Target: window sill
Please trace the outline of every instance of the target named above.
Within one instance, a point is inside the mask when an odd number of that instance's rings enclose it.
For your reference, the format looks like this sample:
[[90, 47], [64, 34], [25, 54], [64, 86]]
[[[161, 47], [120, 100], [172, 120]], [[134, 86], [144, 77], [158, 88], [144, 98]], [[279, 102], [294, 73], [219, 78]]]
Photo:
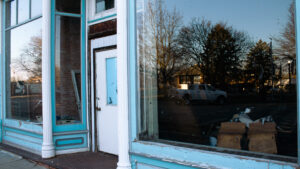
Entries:
[[244, 151], [238, 151], [229, 149], [195, 145], [191, 144], [181, 143], [171, 141], [161, 140], [154, 141], [135, 141], [131, 143], [131, 149], [130, 153], [133, 155], [138, 155], [150, 158], [163, 160], [164, 161], [172, 162], [189, 166], [203, 167], [209, 165], [209, 166], [217, 168], [221, 166], [231, 168], [235, 166], [241, 165], [242, 168], [248, 161], [252, 168], [266, 168], [270, 165], [287, 166], [298, 167], [297, 158], [293, 157], [282, 156], [272, 155], [260, 153], [256, 153]]

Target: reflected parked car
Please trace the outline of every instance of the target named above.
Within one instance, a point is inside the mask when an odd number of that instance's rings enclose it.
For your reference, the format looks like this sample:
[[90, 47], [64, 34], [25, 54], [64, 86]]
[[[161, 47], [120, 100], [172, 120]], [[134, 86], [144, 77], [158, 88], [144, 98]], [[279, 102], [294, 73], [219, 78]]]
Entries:
[[200, 101], [213, 103], [224, 104], [227, 98], [227, 92], [220, 90], [215, 89], [214, 87], [209, 84], [191, 84], [193, 85], [189, 85], [187, 89], [176, 89], [175, 92], [173, 92], [175, 98], [179, 99], [183, 99], [185, 104], [189, 104], [192, 101]]

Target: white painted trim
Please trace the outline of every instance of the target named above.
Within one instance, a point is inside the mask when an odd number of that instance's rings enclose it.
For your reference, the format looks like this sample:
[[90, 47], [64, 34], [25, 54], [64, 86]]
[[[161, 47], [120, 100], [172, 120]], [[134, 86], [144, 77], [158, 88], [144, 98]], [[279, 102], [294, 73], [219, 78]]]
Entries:
[[89, 151], [89, 148], [79, 148], [77, 149], [60, 150], [56, 150], [56, 155], [69, 154], [82, 152], [86, 152]]
[[43, 133], [42, 154], [42, 158], [50, 158], [55, 156], [55, 148], [53, 142], [52, 118], [52, 112], [51, 89], [51, 0], [44, 0], [43, 3], [42, 9], [43, 13], [42, 22], [42, 37], [43, 41], [42, 46], [42, 75], [43, 79], [42, 80], [42, 90], [43, 110]]
[[130, 169], [131, 167], [129, 156], [129, 113], [128, 82], [128, 42], [128, 8], [129, 8], [128, 4], [129, 0], [118, 0], [117, 3], [117, 47], [118, 45], [117, 52], [118, 55], [117, 60], [117, 70], [118, 92], [118, 107], [119, 105], [118, 114], [118, 136], [119, 158], [117, 169]]
[[[88, 14], [88, 21], [96, 20], [102, 18], [115, 14], [117, 9], [117, 3], [116, 1], [118, 0], [115, 0], [114, 5], [115, 7], [111, 9], [103, 11], [104, 12], [96, 13], [96, 0], [90, 0], [86, 2], [88, 3], [87, 6], [89, 7]], [[99, 22], [104, 22], [111, 19], [111, 18], [103, 20], [102, 20], [98, 22], [93, 23], [91, 24], [101, 23]]]
[[91, 141], [92, 145], [92, 151], [94, 152], [96, 151], [95, 142], [96, 139], [95, 134], [95, 111], [94, 109], [95, 105], [94, 100], [95, 96], [94, 81], [95, 83], [94, 74], [94, 50], [98, 48], [101, 48], [110, 46], [117, 45], [117, 35], [111, 35], [113, 36], [102, 37], [104, 38], [99, 38], [91, 40], [90, 55], [91, 53], [91, 109], [92, 127], [92, 136]]

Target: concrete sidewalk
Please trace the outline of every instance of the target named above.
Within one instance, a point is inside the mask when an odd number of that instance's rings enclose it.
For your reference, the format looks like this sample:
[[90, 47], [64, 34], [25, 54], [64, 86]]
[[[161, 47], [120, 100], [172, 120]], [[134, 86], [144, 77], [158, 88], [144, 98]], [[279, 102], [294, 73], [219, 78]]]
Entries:
[[0, 150], [0, 168], [3, 169], [46, 169], [45, 167], [41, 166], [40, 165], [36, 163], [25, 159], [18, 155], [2, 150]]

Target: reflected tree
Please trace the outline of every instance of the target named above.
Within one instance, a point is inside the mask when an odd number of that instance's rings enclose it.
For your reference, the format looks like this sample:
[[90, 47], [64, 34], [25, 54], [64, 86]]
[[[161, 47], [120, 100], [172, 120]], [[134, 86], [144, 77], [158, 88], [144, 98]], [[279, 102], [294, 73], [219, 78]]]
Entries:
[[17, 68], [21, 71], [22, 71], [26, 72], [29, 78], [28, 80], [40, 83], [42, 82], [42, 40], [41, 36], [34, 36], [32, 37], [31, 37], [30, 41], [23, 49], [23, 51], [18, 60], [16, 60]]
[[259, 91], [259, 93], [263, 95], [265, 92], [265, 82], [266, 82], [272, 78], [273, 72], [273, 59], [270, 50], [271, 50], [269, 44], [261, 40], [259, 40], [253, 48], [251, 48], [246, 61], [246, 66], [247, 78], [250, 83], [254, 83], [256, 87]]
[[[168, 11], [165, 6], [163, 0], [157, 0], [148, 3], [147, 8], [147, 12], [145, 12], [145, 22], [143, 26], [144, 30], [138, 29], [143, 32], [144, 37], [140, 36], [139, 40], [144, 42], [143, 46], [139, 46], [139, 51], [144, 53], [146, 60], [147, 64], [140, 64], [144, 66], [140, 69], [148, 70], [146, 67], [155, 67], [157, 72], [158, 86], [159, 89], [162, 89], [163, 94], [166, 94], [168, 86], [174, 81], [174, 74], [178, 71], [181, 66], [182, 59], [178, 45], [176, 40], [178, 32], [180, 28], [182, 18], [175, 8], [173, 11]], [[151, 4], [155, 2], [155, 5]]]
[[226, 24], [220, 23], [212, 26], [211, 22], [204, 19], [193, 19], [191, 23], [187, 26], [182, 28], [179, 34], [178, 39], [181, 49], [182, 55], [183, 53], [185, 59], [189, 64], [191, 66], [197, 65], [197, 66], [203, 77], [204, 83], [209, 83], [221, 88], [225, 88], [230, 83], [239, 81], [241, 78], [242, 61], [245, 59], [247, 51], [249, 50], [250, 43], [248, 35], [246, 33], [235, 30], [231, 27], [226, 26]]
[[289, 12], [288, 21], [283, 31], [282, 33], [281, 31], [281, 37], [277, 38], [275, 38], [275, 41], [279, 44], [279, 48], [276, 49], [275, 52], [278, 56], [282, 56], [282, 59], [287, 60], [291, 60], [295, 61], [296, 57], [296, 42], [295, 37], [296, 39], [295, 29], [296, 25], [295, 24], [295, 2], [294, 2], [290, 5]]

